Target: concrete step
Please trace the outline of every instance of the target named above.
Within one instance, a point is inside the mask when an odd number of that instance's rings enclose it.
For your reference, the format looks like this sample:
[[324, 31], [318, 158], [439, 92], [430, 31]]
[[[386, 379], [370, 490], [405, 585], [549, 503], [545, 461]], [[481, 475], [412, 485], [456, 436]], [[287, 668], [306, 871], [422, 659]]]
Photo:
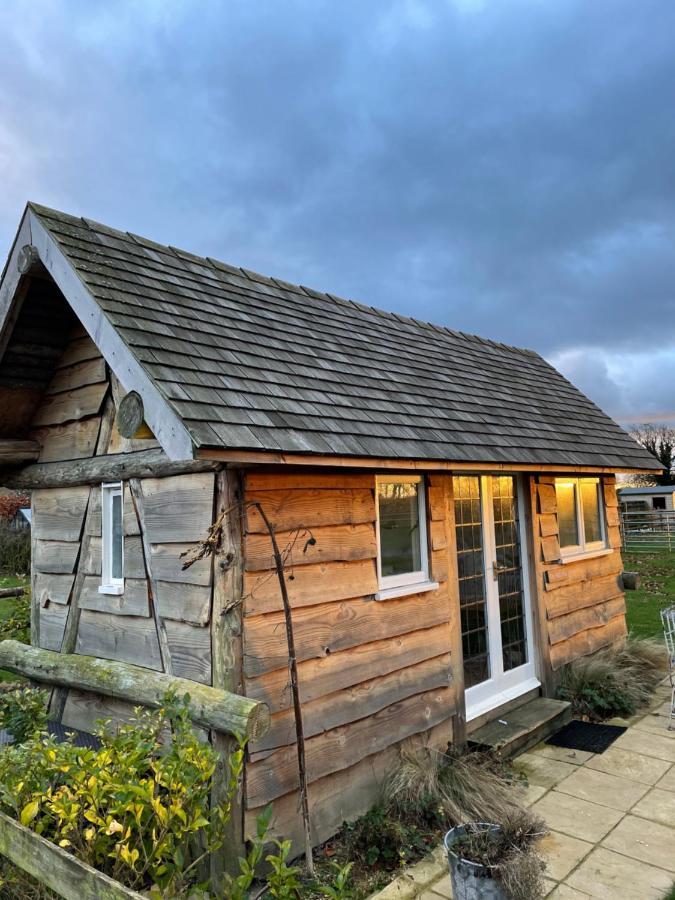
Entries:
[[470, 743], [493, 749], [506, 759], [525, 751], [548, 737], [564, 726], [572, 717], [569, 702], [541, 697], [537, 697], [499, 717], [483, 725], [471, 734], [469, 738]]

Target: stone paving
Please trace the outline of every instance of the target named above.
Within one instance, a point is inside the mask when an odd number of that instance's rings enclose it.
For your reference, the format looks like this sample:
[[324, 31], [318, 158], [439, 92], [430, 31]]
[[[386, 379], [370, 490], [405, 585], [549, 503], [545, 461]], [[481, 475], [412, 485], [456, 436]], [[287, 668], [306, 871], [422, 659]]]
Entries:
[[[611, 723], [629, 725], [628, 730], [603, 754], [583, 753], [541, 744], [518, 758], [514, 765], [527, 776], [528, 786], [524, 790], [524, 802], [545, 819], [551, 832], [541, 843], [547, 864], [546, 883], [549, 900], [582, 900], [589, 897], [616, 900], [661, 900], [675, 883], [675, 731], [667, 731], [670, 688], [663, 685], [658, 688], [650, 711], [628, 720], [616, 719]], [[370, 900], [436, 900], [453, 898], [444, 851], [440, 846], [428, 857], [405, 871]]]

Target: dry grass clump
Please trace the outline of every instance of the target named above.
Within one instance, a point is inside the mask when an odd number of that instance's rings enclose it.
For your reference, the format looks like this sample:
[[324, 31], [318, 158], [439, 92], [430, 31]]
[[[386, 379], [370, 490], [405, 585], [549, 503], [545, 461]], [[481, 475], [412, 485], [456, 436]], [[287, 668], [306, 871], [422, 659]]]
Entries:
[[428, 816], [431, 809], [436, 810], [448, 827], [471, 821], [500, 822], [520, 808], [511, 783], [493, 757], [487, 753], [477, 752], [461, 754], [457, 751], [442, 754], [427, 747], [415, 752], [403, 753], [398, 767], [390, 775], [385, 786], [385, 794], [388, 805], [401, 815]]
[[654, 640], [629, 637], [623, 646], [606, 648], [593, 655], [577, 659], [564, 667], [558, 693], [560, 697], [571, 702], [574, 715], [596, 721], [617, 716], [631, 716], [641, 707], [648, 703], [656, 686], [667, 670], [667, 659], [663, 645]]

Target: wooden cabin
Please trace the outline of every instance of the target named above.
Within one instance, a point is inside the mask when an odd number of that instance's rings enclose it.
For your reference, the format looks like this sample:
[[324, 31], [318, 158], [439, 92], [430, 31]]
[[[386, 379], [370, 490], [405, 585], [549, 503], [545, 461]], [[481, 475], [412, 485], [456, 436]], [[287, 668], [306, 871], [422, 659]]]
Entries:
[[[29, 203], [0, 283], [0, 462], [4, 486], [33, 492], [33, 643], [44, 648], [123, 661], [241, 693], [269, 705], [272, 728], [248, 749], [242, 812], [243, 829], [273, 800], [276, 830], [297, 839], [301, 832], [288, 651], [279, 583], [261, 509], [271, 521], [281, 549], [292, 609], [305, 735], [313, 841], [319, 842], [374, 803], [383, 776], [410, 741], [440, 747], [463, 740], [527, 702], [554, 703], [557, 672], [569, 661], [623, 639], [626, 632], [615, 473], [659, 471], [659, 463], [537, 354], [403, 317], [197, 256]], [[65, 724], [87, 729], [98, 716], [125, 717], [128, 707], [71, 689], [62, 715]], [[211, 531], [213, 548], [185, 569]]]

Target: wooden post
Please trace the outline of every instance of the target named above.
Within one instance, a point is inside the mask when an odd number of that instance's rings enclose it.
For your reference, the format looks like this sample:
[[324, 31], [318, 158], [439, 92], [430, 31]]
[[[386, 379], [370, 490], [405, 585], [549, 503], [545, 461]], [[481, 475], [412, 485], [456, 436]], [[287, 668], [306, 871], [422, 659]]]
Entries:
[[[243, 491], [240, 472], [228, 469], [217, 472], [214, 502], [214, 523], [223, 515], [223, 523], [218, 546], [212, 558], [213, 572], [213, 596], [211, 626], [212, 668], [212, 683], [214, 687], [243, 695], [242, 646], [243, 547], [242, 525], [243, 509]], [[227, 836], [222, 851], [211, 855], [212, 890], [222, 891], [224, 872], [233, 875], [238, 872], [238, 858], [245, 854], [243, 785], [240, 785], [232, 804]], [[211, 801], [214, 806], [224, 802], [229, 777], [228, 768], [229, 755], [236, 747], [236, 742], [232, 737], [212, 731], [211, 740], [220, 757], [220, 762], [213, 779]]]
[[463, 659], [462, 636], [459, 590], [454, 494], [452, 475], [443, 476], [445, 504], [448, 563], [448, 588], [450, 615], [450, 641], [451, 661], [455, 699], [455, 713], [453, 717], [453, 744], [461, 749], [466, 743], [466, 710]]
[[538, 675], [542, 684], [544, 697], [553, 697], [555, 692], [555, 683], [551, 664], [547, 622], [544, 582], [544, 572], [541, 559], [540, 541], [538, 532], [539, 520], [537, 505], [537, 487], [535, 476], [523, 477], [525, 522], [528, 537], [527, 545], [524, 549], [527, 554], [528, 564], [527, 574], [530, 580], [532, 606], [533, 628], [538, 659]]

